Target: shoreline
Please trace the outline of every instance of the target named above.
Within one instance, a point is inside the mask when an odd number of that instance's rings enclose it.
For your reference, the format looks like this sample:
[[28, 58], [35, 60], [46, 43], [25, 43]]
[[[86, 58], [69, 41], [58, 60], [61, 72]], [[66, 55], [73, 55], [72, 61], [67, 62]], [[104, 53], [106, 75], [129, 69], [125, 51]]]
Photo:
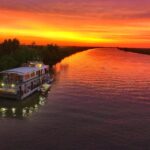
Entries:
[[120, 50], [128, 52], [137, 53], [141, 54], [150, 55], [150, 48], [117, 48]]
[[54, 64], [55, 65], [61, 61], [65, 58], [77, 53], [91, 49], [96, 48], [94, 47], [81, 47], [74, 46], [70, 47], [62, 47], [64, 48], [60, 49], [59, 54], [56, 58], [55, 56], [55, 60], [51, 61], [49, 61], [49, 64], [51, 68]]
[[34, 44], [28, 45], [21, 45], [19, 40], [17, 39], [7, 39], [9, 40], [5, 40], [1, 43], [0, 44], [0, 71], [7, 70], [7, 69], [16, 68], [22, 66], [22, 64], [26, 63], [29, 61], [41, 61], [45, 64], [50, 66], [51, 67], [56, 64], [60, 62], [64, 58], [76, 53], [91, 49], [96, 47], [92, 47], [84, 46], [86, 47], [80, 46], [70, 46], [62, 47], [58, 46], [55, 44], [48, 44], [44, 46], [42, 45], [37, 45], [33, 43]]

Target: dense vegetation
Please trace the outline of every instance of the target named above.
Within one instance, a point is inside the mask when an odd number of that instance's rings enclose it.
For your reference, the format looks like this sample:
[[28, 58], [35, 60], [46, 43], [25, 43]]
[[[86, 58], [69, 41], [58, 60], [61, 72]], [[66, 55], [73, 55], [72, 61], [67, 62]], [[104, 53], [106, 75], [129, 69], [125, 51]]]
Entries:
[[124, 50], [124, 51], [137, 53], [146, 54], [150, 55], [150, 49], [148, 48], [119, 48], [120, 50]]
[[89, 49], [89, 47], [60, 47], [56, 45], [50, 44], [49, 44], [45, 46], [41, 46], [37, 45], [34, 43], [30, 45], [21, 45], [18, 39], [8, 39], [8, 40], [4, 40], [0, 45], [0, 71], [7, 69], [16, 67], [21, 66], [21, 64], [25, 63], [29, 61], [37, 60], [42, 61], [46, 64], [50, 65], [51, 66], [62, 60], [65, 57], [77, 52]]

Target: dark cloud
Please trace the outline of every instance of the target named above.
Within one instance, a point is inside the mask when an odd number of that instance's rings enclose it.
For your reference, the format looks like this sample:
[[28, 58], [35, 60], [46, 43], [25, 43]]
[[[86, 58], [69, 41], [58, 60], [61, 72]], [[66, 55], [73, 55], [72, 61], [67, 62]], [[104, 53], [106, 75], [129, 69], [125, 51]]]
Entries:
[[5, 9], [18, 11], [22, 11], [36, 13], [45, 13], [55, 15], [60, 15], [64, 17], [70, 17], [69, 19], [75, 18], [76, 19], [83, 19], [87, 18], [92, 20], [92, 18], [94, 19], [113, 20], [144, 19], [150, 19], [150, 7], [149, 9], [150, 1], [148, 0], [133, 0], [135, 1], [128, 0], [124, 1], [112, 0], [84, 0], [85, 1], [77, 0], [27, 0], [0, 0], [0, 9]]

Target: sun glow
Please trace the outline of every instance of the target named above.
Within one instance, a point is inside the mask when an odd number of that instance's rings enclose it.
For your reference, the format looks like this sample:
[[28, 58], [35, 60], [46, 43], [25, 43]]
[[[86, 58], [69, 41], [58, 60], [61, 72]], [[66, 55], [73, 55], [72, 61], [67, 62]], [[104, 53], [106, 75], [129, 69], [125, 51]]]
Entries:
[[[59, 3], [53, 2], [53, 6], [49, 1], [43, 4], [40, 0], [35, 9], [34, 5], [29, 6], [25, 1], [21, 2], [17, 5], [12, 2], [12, 8], [6, 8], [7, 4], [4, 3], [5, 7], [0, 6], [0, 40], [2, 41], [6, 38], [10, 38], [15, 37], [19, 39], [24, 43], [31, 43], [34, 41], [40, 44], [54, 43], [62, 45], [82, 45], [105, 46], [140, 46], [149, 47], [150, 45], [149, 41], [150, 37], [150, 21], [146, 12], [150, 8], [145, 8], [145, 12], [139, 7], [131, 9], [131, 6], [122, 5], [123, 2], [119, 3], [120, 9], [112, 10], [112, 6], [114, 3], [107, 4], [93, 0], [89, 6], [87, 3], [86, 7], [82, 7], [85, 5], [84, 3], [74, 5], [74, 2], [70, 2], [69, 4], [65, 4], [62, 2]], [[101, 8], [103, 8], [101, 13], [99, 12]], [[111, 10], [107, 10], [107, 6]], [[27, 5], [29, 7], [24, 7]]]
[[45, 30], [41, 29], [39, 32], [39, 30], [35, 30], [19, 29], [4, 28], [0, 28], [0, 31], [1, 35], [8, 35], [13, 36], [11, 35], [22, 36], [27, 36], [43, 38], [50, 39], [61, 40], [65, 40], [69, 42], [73, 41], [87, 43], [107, 43], [111, 41], [114, 41], [112, 40], [106, 39], [98, 37], [96, 37], [84, 36], [78, 33], [71, 32], [65, 31], [55, 31], [52, 29], [54, 31], [52, 31], [49, 29]]

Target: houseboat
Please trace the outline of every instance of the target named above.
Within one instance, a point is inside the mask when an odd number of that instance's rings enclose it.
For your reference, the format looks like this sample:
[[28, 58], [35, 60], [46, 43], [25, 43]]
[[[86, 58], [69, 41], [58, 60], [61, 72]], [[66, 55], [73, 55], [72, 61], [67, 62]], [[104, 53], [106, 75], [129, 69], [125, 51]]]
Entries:
[[0, 72], [0, 97], [11, 98], [15, 99], [19, 99], [21, 100], [27, 97], [33, 93], [37, 91], [40, 91], [42, 87], [42, 91], [44, 91], [45, 84], [47, 90], [50, 85], [51, 79], [49, 71], [49, 66], [47, 65], [45, 65], [41, 62], [30, 62], [22, 67], [7, 70]]

